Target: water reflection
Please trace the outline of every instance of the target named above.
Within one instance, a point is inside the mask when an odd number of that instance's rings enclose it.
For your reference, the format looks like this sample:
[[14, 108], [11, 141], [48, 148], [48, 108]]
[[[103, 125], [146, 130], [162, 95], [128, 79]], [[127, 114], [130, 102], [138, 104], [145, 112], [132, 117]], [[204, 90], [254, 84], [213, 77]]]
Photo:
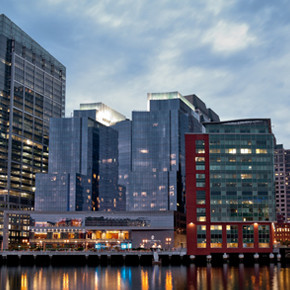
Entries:
[[213, 267], [209, 264], [205, 267], [198, 267], [193, 264], [187, 267], [182, 266], [178, 267], [166, 267], [162, 266], [146, 267], [79, 267], [75, 268], [71, 267], [10, 267], [2, 266], [0, 269], [0, 288], [9, 290], [16, 289], [26, 290], [31, 289], [41, 289], [45, 290], [54, 289], [99, 289], [140, 289], [144, 290], [157, 289], [164, 289], [168, 290], [179, 289], [279, 289], [290, 289], [290, 268], [283, 268], [280, 264], [276, 265], [262, 266], [258, 264], [248, 267], [241, 264], [237, 267], [232, 267], [225, 263], [220, 267]]

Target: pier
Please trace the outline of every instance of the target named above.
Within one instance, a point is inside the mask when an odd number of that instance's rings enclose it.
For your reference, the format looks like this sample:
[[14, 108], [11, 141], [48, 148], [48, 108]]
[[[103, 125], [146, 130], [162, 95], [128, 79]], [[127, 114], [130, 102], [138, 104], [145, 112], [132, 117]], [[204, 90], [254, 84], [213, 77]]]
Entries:
[[[156, 256], [154, 260], [154, 252], [150, 251], [71, 251], [4, 251], [0, 252], [0, 265], [69, 265], [152, 265], [152, 261], [156, 261]], [[209, 256], [188, 256], [185, 251], [164, 251], [156, 252], [161, 265], [187, 265], [193, 263], [200, 265], [210, 263], [214, 264], [231, 263], [235, 264], [242, 263], [257, 263], [266, 264], [279, 262], [286, 263], [290, 263], [290, 248], [282, 248], [272, 254], [246, 254], [242, 255], [232, 254], [225, 254], [221, 255], [213, 254]]]

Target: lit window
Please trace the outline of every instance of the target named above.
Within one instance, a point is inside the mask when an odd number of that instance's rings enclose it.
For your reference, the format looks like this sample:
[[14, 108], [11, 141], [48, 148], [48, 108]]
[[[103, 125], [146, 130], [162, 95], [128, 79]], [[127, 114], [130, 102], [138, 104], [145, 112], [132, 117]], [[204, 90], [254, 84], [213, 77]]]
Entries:
[[195, 162], [205, 162], [205, 157], [195, 157]]
[[267, 149], [256, 149], [256, 154], [267, 154]]
[[251, 179], [252, 178], [252, 174], [241, 174], [241, 179]]
[[200, 248], [206, 248], [206, 226], [204, 226], [198, 225], [197, 228], [197, 247]]
[[222, 246], [222, 226], [220, 225], [212, 225], [210, 226], [211, 234], [211, 242], [210, 244], [211, 248], [221, 248]]
[[252, 152], [252, 150], [248, 148], [241, 148], [241, 152], [240, 150], [241, 154], [251, 154]]
[[227, 148], [229, 149], [225, 149], [225, 153], [234, 154], [238, 153], [237, 152], [236, 148]]
[[149, 152], [148, 149], [140, 149], [139, 152], [145, 154], [147, 154]]

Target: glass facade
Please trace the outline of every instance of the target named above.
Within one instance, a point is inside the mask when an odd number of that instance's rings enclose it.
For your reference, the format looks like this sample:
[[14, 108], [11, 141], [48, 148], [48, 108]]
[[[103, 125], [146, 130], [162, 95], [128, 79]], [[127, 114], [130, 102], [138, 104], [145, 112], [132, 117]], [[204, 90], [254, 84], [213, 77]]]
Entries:
[[213, 124], [209, 123], [204, 125], [209, 136], [210, 172], [211, 212], [211, 221], [275, 221], [275, 203], [273, 170], [274, 166], [274, 137], [269, 128], [269, 120], [258, 120], [248, 120], [242, 121], [224, 122]]
[[119, 168], [118, 175], [119, 173], [118, 179], [119, 187], [122, 187], [123, 191], [123, 198], [125, 202], [125, 208], [122, 210], [126, 210], [126, 201], [128, 192], [129, 184], [129, 179], [131, 168], [131, 138], [132, 122], [130, 120], [126, 120], [119, 122], [111, 127], [118, 131], [118, 164]]
[[[129, 183], [126, 183], [127, 188], [126, 209], [132, 211], [147, 210], [175, 210], [184, 211], [185, 197], [185, 142], [184, 135], [188, 132], [203, 132], [203, 125], [200, 123], [201, 117], [211, 119], [207, 116], [198, 107], [193, 105], [192, 100], [188, 100], [177, 92], [165, 93], [148, 94], [148, 102], [150, 111], [146, 112], [133, 112], [132, 117], [131, 140], [131, 166], [129, 176]], [[124, 165], [120, 162], [120, 169]], [[127, 162], [124, 166], [128, 168]]]
[[119, 198], [122, 191], [118, 186], [118, 134], [116, 130], [105, 126], [90, 118], [84, 117], [81, 118], [75, 117], [73, 118], [65, 118], [51, 119], [50, 126], [50, 145], [49, 174], [38, 174], [36, 180], [36, 188], [35, 209], [41, 211], [98, 211], [96, 210], [106, 211], [124, 209], [124, 200]]
[[49, 118], [54, 117], [63, 117], [65, 112], [65, 79], [66, 71], [65, 67], [4, 15], [0, 16], [0, 126], [1, 130], [0, 139], [0, 203], [2, 209], [19, 209], [32, 210], [34, 206], [35, 174], [39, 172], [47, 172], [48, 166], [48, 152]]

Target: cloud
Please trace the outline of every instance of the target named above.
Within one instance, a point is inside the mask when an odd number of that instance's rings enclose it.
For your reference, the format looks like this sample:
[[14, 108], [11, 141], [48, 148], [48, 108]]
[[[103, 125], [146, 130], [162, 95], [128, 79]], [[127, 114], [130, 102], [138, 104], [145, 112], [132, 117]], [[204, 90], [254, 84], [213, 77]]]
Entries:
[[147, 92], [178, 91], [183, 95], [195, 93], [223, 119], [257, 117], [271, 117], [275, 132], [280, 143], [290, 144], [289, 130], [290, 122], [286, 112], [290, 104], [289, 94], [290, 86], [288, 79], [290, 72], [290, 43], [289, 36], [290, 20], [289, 16], [290, 4], [285, 0], [269, 1], [213, 0], [155, 1], [133, 0], [108, 1], [50, 0], [44, 1], [26, 0], [25, 3], [17, 0], [3, 0], [2, 10], [14, 21], [67, 67], [67, 90], [66, 111], [68, 116], [82, 102], [94, 102], [101, 101], [129, 117], [132, 110], [146, 110]]
[[256, 37], [249, 33], [249, 27], [246, 23], [240, 24], [227, 22], [221, 19], [215, 26], [211, 28], [207, 31], [202, 39], [202, 43], [210, 44], [215, 52], [222, 53], [231, 53], [245, 49], [249, 46], [256, 43]]

